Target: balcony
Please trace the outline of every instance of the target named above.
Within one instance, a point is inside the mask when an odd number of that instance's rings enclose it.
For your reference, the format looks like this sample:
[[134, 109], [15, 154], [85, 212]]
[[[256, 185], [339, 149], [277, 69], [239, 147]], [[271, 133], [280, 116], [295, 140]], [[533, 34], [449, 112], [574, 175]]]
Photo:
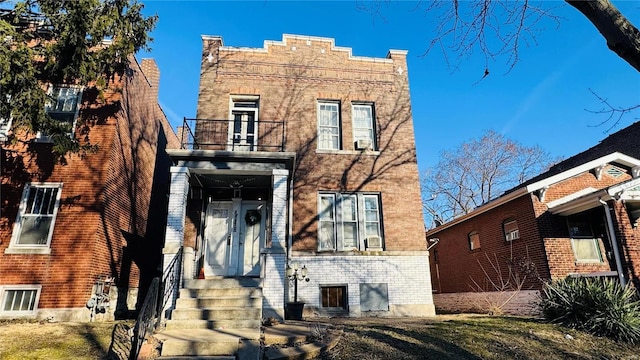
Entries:
[[251, 152], [255, 151], [274, 152], [284, 152], [284, 121], [277, 120], [231, 119], [189, 119], [185, 118], [182, 127], [178, 129], [178, 135], [180, 139], [182, 149], [197, 150], [217, 150]]

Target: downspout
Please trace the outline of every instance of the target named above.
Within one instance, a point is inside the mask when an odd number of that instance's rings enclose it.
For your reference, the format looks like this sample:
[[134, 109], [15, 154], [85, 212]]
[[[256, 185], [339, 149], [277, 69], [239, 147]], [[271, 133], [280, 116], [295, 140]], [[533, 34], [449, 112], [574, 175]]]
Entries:
[[606, 202], [599, 198], [599, 202], [603, 205], [605, 211], [605, 215], [607, 220], [609, 236], [611, 240], [616, 264], [616, 267], [620, 283], [624, 288], [626, 285], [626, 281], [624, 277], [617, 239], [615, 235], [612, 218], [610, 212], [610, 208]]

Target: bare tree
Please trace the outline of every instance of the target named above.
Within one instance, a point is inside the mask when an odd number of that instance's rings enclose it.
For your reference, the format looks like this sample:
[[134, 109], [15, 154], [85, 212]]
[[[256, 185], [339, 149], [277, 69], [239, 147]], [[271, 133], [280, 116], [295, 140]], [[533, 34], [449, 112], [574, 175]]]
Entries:
[[422, 183], [424, 198], [423, 205], [429, 220], [448, 221], [465, 214], [494, 198], [509, 189], [542, 172], [552, 164], [550, 155], [538, 146], [528, 147], [509, 139], [494, 131], [488, 131], [479, 138], [469, 140], [452, 150], [441, 152], [438, 163], [424, 174]]
[[[510, 1], [506, 0], [485, 0], [467, 1], [455, 0], [450, 1], [442, 0], [422, 3], [417, 7], [436, 17], [435, 34], [424, 55], [435, 49], [441, 49], [449, 62], [451, 52], [458, 60], [450, 63], [454, 68], [471, 53], [478, 51], [484, 55], [486, 67], [483, 78], [489, 74], [489, 64], [499, 56], [503, 55], [508, 57], [507, 63], [510, 70], [518, 62], [520, 48], [536, 42], [535, 34], [551, 25], [559, 26], [561, 19], [553, 13], [559, 2], [534, 2], [527, 0]], [[594, 25], [604, 38], [608, 47], [622, 59], [640, 72], [640, 31], [608, 0], [566, 0], [566, 3], [578, 10]]]

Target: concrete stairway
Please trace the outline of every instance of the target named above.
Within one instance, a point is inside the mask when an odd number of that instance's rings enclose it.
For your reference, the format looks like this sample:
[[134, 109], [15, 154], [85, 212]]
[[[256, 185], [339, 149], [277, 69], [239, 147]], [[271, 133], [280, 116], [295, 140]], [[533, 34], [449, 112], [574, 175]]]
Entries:
[[262, 297], [261, 280], [256, 278], [220, 278], [201, 280], [186, 280], [184, 289], [180, 289], [179, 298], [164, 331], [154, 336], [162, 342], [161, 359], [217, 356], [234, 356], [238, 359], [245, 360], [260, 359], [260, 329], [262, 313]]

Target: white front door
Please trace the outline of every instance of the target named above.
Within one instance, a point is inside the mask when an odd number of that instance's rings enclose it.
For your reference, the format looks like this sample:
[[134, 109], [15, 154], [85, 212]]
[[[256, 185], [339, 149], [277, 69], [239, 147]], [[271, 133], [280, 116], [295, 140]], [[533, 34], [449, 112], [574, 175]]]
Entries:
[[205, 254], [204, 269], [205, 277], [210, 276], [227, 276], [231, 262], [232, 244], [232, 229], [231, 225], [233, 206], [232, 202], [211, 202], [207, 207], [205, 227]]
[[207, 207], [205, 227], [205, 256], [204, 269], [205, 277], [218, 276], [258, 276], [260, 272], [260, 251], [265, 241], [265, 223], [266, 207], [263, 201], [241, 201], [237, 199], [232, 202], [211, 202]]
[[241, 208], [241, 219], [239, 238], [239, 264], [238, 268], [243, 276], [258, 276], [260, 272], [260, 251], [264, 244], [265, 214], [266, 214], [264, 202], [243, 202]]

